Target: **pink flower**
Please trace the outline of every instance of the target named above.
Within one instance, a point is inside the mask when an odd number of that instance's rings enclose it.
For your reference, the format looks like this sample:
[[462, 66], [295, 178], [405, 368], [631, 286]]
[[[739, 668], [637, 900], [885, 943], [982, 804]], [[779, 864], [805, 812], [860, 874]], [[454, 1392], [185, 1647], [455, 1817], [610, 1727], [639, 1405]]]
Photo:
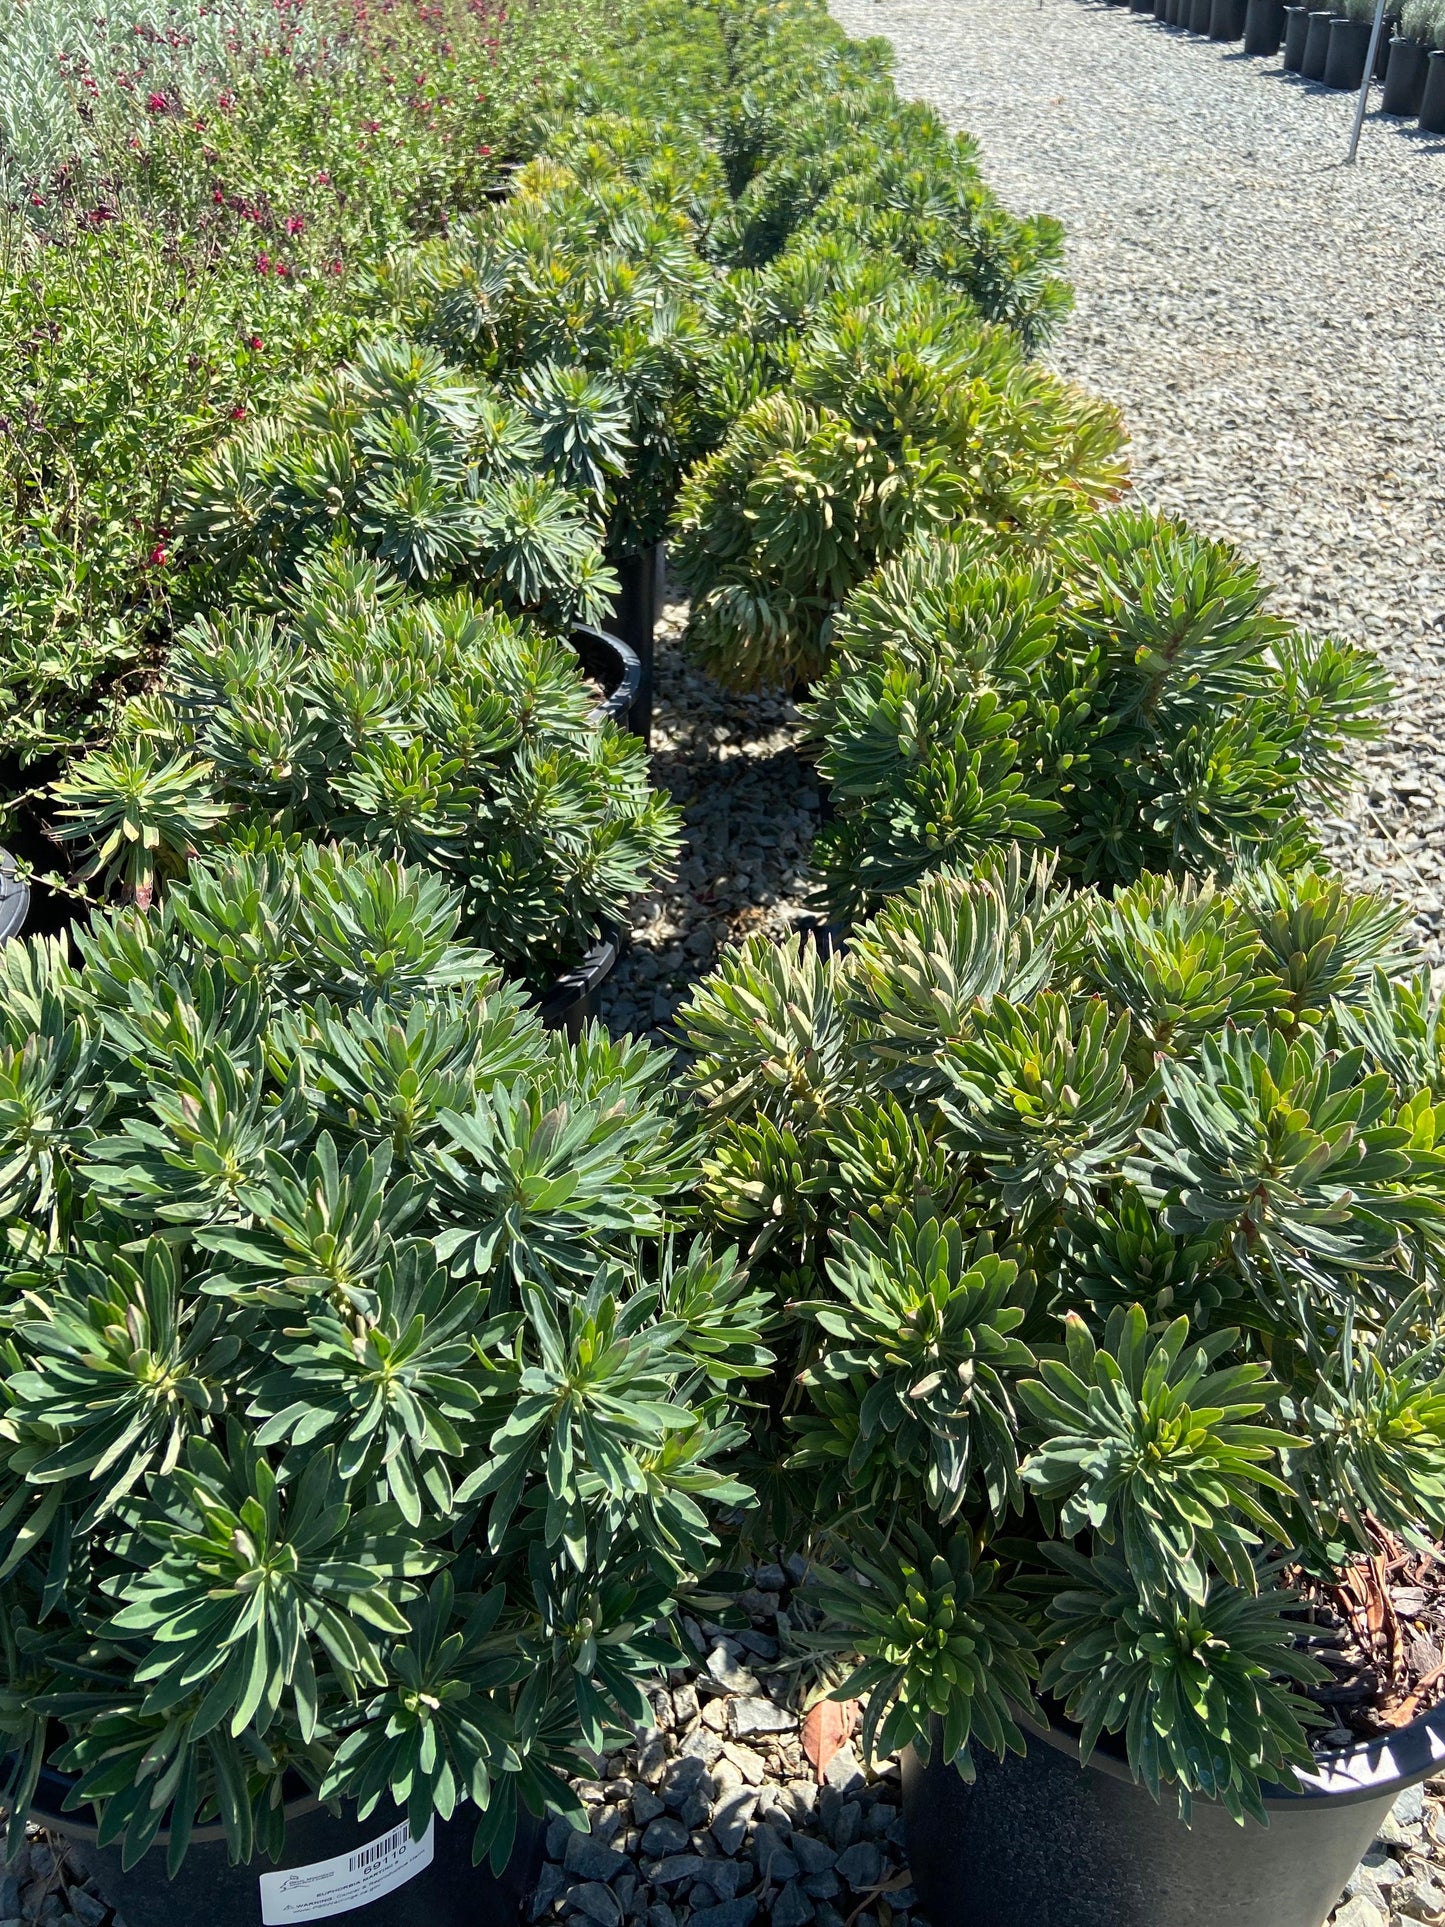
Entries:
[[213, 191], [213, 202], [217, 205], [224, 205], [225, 197], [223, 190], [218, 187]]
[[342, 262], [339, 258], [332, 260], [329, 264], [329, 272], [334, 275], [340, 275], [343, 271], [343, 266]]
[[257, 255], [255, 262], [255, 268], [258, 273], [264, 274], [269, 271], [270, 263], [269, 255], [264, 250]]
[[330, 176], [328, 171], [322, 170], [316, 173], [314, 177], [315, 184], [326, 185], [330, 183]]
[[303, 232], [305, 225], [305, 216], [291, 216], [286, 219], [285, 227], [288, 235], [295, 235]]
[[169, 103], [165, 95], [153, 92], [147, 97], [146, 111], [151, 114], [159, 114], [168, 111]]
[[168, 550], [162, 541], [156, 545], [150, 553], [148, 560], [149, 566], [162, 569], [168, 565]]
[[239, 421], [245, 419], [247, 412], [245, 405], [238, 403], [229, 410], [229, 416], [232, 421]]
[[247, 340], [246, 345], [254, 352], [260, 352], [263, 347], [263, 340], [260, 334], [254, 333]]

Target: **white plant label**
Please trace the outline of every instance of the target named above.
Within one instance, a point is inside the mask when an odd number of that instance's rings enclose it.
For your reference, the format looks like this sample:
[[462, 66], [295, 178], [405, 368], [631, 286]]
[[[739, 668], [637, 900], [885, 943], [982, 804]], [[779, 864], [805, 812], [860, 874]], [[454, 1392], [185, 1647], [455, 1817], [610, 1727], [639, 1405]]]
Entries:
[[421, 1840], [413, 1840], [406, 1822], [353, 1851], [323, 1862], [261, 1874], [259, 1878], [263, 1927], [285, 1927], [348, 1913], [397, 1890], [431, 1865], [434, 1857], [435, 1818], [431, 1819]]

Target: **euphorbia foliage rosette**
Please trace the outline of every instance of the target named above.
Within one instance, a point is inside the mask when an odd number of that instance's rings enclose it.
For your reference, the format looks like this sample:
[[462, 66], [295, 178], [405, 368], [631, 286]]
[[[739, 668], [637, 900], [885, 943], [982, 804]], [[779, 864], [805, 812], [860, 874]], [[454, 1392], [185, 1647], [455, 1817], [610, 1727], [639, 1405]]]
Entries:
[[79, 957], [43, 939], [0, 950], [0, 1572], [5, 1588], [3, 1728], [16, 1838], [47, 1750], [132, 1863], [167, 1825], [174, 1869], [196, 1824], [220, 1817], [236, 1859], [279, 1849], [287, 1793], [305, 1785], [371, 1808], [390, 1795], [418, 1828], [470, 1801], [480, 1812], [476, 1851], [506, 1858], [519, 1806], [579, 1811], [566, 1781], [620, 1727], [648, 1716], [643, 1684], [678, 1651], [668, 1632], [677, 1595], [716, 1564], [715, 1514], [749, 1499], [727, 1466], [742, 1435], [731, 1410], [743, 1380], [767, 1373], [762, 1299], [729, 1254], [675, 1238], [691, 1149], [662, 1105], [667, 1056], [588, 1032], [575, 1046], [548, 1033], [484, 955], [457, 942], [458, 905], [433, 878], [365, 853], [314, 846], [200, 866], [151, 913], [117, 912], [77, 938]]
[[704, 1190], [713, 1219], [738, 1233], [795, 1318], [780, 1433], [757, 1433], [758, 1462], [771, 1464], [770, 1521], [823, 1557], [821, 1642], [856, 1660], [840, 1692], [866, 1692], [877, 1746], [942, 1744], [969, 1771], [969, 1747], [1017, 1747], [1016, 1714], [1043, 1693], [1080, 1725], [1085, 1749], [1117, 1733], [1141, 1781], [1262, 1817], [1260, 1786], [1309, 1764], [1318, 1663], [1282, 1568], [1331, 1579], [1380, 1524], [1421, 1545], [1445, 1528], [1445, 1159], [1435, 1145], [1445, 1082], [1445, 1030], [1428, 976], [1402, 980], [1401, 911], [1312, 870], [1253, 869], [1230, 886], [1147, 875], [1113, 897], [1068, 889], [1015, 846], [972, 873], [941, 870], [858, 929], [839, 956], [753, 939], [694, 994], [680, 1021], [695, 1054], [685, 1074], [707, 1127]]

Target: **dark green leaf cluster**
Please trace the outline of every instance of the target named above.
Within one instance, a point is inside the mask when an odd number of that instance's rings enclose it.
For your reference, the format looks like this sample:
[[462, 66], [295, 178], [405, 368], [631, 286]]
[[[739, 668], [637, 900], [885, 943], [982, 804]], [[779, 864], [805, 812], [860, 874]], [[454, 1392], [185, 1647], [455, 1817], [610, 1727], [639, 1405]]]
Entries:
[[412, 585], [476, 586], [513, 611], [536, 611], [553, 623], [602, 620], [618, 585], [603, 559], [598, 485], [624, 469], [629, 445], [623, 396], [603, 375], [547, 362], [522, 392], [511, 396], [469, 380], [434, 348], [396, 336], [367, 341], [337, 374], [298, 387], [272, 415], [242, 428], [188, 473], [181, 490], [182, 528], [204, 603], [232, 597], [272, 607], [284, 597], [308, 555], [349, 543]]
[[546, 976], [594, 940], [600, 922], [621, 920], [628, 900], [670, 866], [678, 844], [678, 813], [649, 784], [643, 745], [608, 721], [599, 724], [575, 658], [566, 646], [463, 593], [425, 600], [405, 591], [375, 563], [343, 550], [306, 561], [281, 619], [245, 610], [196, 619], [176, 640], [159, 690], [128, 708], [117, 745], [83, 760], [52, 793], [64, 812], [65, 834], [93, 840], [89, 869], [147, 902], [157, 878], [180, 873], [193, 852], [223, 842], [258, 848], [277, 838], [336, 838], [435, 871], [460, 893], [465, 935], [536, 978]]
[[370, 1808], [388, 1794], [420, 1825], [468, 1800], [482, 1810], [478, 1849], [506, 1857], [518, 1807], [575, 1809], [565, 1781], [620, 1725], [647, 1717], [643, 1684], [676, 1650], [667, 1630], [677, 1593], [715, 1562], [714, 1514], [748, 1501], [734, 1473], [737, 1391], [769, 1368], [765, 1302], [731, 1254], [678, 1243], [693, 1151], [664, 1102], [667, 1056], [589, 1031], [575, 1044], [549, 1032], [481, 952], [458, 942], [459, 905], [435, 876], [365, 852], [313, 846], [197, 864], [153, 912], [111, 912], [78, 937], [79, 957], [41, 939], [0, 949], [0, 1577], [4, 1584], [6, 1802], [20, 1828], [47, 1748], [132, 1863], [166, 1823], [175, 1867], [195, 1825], [220, 1817], [235, 1857], [276, 1851], [287, 1775]]
[[1389, 682], [1367, 649], [1305, 635], [1266, 615], [1258, 575], [1232, 551], [1150, 511], [1120, 510], [1090, 520], [1044, 551], [977, 532], [921, 541], [858, 587], [830, 626], [835, 658], [811, 711], [838, 817], [819, 840], [819, 861], [835, 911], [856, 916], [941, 864], [967, 864], [1010, 839], [1042, 840], [1062, 854], [1068, 874], [1084, 882], [1131, 883], [1145, 871], [1226, 875], [1267, 855], [1297, 863], [1312, 850], [1311, 815], [1340, 794], [1351, 748], [1377, 734]]
[[[690, 1084], [706, 1130], [703, 1195], [715, 1222], [747, 1240], [756, 1276], [774, 1276], [796, 1319], [779, 1435], [755, 1440], [759, 1466], [778, 1459], [769, 1500], [845, 1574], [826, 1586], [824, 1643], [855, 1654], [881, 1746], [919, 1740], [941, 1718], [945, 1747], [1015, 1744], [1009, 1713], [1036, 1690], [1062, 1701], [1090, 1746], [1117, 1733], [1140, 1780], [1260, 1815], [1260, 1786], [1309, 1761], [1310, 1685], [1321, 1673], [1277, 1574], [1288, 1561], [1329, 1579], [1346, 1548], [1369, 1552], [1378, 1525], [1425, 1546], [1445, 1530], [1445, 1214], [1435, 1002], [1424, 982], [1397, 984], [1404, 912], [1315, 871], [1257, 867], [1231, 885], [1148, 874], [1110, 898], [1059, 884], [1057, 865], [1011, 845], [968, 871], [939, 869], [857, 930], [840, 955], [755, 940], [725, 962], [682, 1012]], [[982, 1574], [1009, 1635], [972, 1602]]]

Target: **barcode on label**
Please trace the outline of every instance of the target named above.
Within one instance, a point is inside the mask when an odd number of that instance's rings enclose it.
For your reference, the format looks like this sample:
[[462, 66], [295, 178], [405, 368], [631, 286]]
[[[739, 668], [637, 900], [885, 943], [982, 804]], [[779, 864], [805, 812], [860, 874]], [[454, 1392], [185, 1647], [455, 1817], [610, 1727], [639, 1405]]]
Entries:
[[405, 1822], [352, 1851], [328, 1860], [260, 1874], [261, 1927], [299, 1927], [303, 1923], [337, 1917], [363, 1908], [416, 1878], [432, 1865], [435, 1849], [435, 1822], [433, 1818], [420, 1839], [414, 1841]]
[[349, 1871], [355, 1872], [370, 1866], [392, 1854], [400, 1852], [411, 1843], [410, 1827], [404, 1824], [349, 1857]]

